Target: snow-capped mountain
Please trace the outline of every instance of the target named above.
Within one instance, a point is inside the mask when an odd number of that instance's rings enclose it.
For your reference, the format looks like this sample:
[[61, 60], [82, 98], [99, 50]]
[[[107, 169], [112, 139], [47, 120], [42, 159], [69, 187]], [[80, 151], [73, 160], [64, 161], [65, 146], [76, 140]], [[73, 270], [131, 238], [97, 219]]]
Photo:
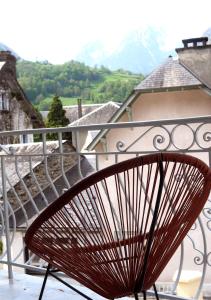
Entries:
[[102, 43], [97, 41], [97, 42], [90, 43], [77, 55], [76, 60], [82, 61], [91, 66], [98, 65], [103, 65], [113, 70], [122, 68], [136, 73], [140, 73], [146, 74], [150, 73], [153, 69], [163, 62], [170, 54], [173, 54], [173, 50], [166, 51], [162, 49], [162, 42], [163, 36], [162, 32], [156, 30], [150, 27], [143, 31], [134, 31], [127, 35], [122, 41], [119, 45], [117, 49], [112, 53], [105, 53], [104, 47]]

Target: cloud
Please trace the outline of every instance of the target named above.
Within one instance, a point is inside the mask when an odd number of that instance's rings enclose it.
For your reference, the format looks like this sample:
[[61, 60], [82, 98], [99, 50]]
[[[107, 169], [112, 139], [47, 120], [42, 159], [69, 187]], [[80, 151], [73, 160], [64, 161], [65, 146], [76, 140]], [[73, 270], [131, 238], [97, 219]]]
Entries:
[[111, 51], [118, 47], [124, 37], [132, 30], [142, 30], [148, 26], [153, 26], [159, 29], [160, 27], [165, 34], [164, 48], [174, 48], [176, 41], [189, 37], [198, 36], [202, 34], [211, 24], [210, 18], [211, 4], [210, 0], [193, 1], [191, 0], [179, 0], [175, 1], [169, 0], [150, 0], [146, 1], [138, 0], [73, 0], [12, 0], [8, 1], [0, 0], [1, 9], [0, 30], [0, 42], [4, 43], [13, 48], [21, 56], [27, 59], [45, 59], [57, 63], [72, 59], [87, 43], [93, 40], [101, 40], [105, 47], [105, 51]]

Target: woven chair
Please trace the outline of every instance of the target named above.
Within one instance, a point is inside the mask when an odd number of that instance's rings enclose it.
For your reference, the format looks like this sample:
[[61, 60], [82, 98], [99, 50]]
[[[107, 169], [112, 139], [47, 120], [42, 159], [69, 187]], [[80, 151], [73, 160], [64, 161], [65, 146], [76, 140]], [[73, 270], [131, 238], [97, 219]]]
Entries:
[[156, 297], [158, 298], [155, 282], [199, 215], [209, 195], [211, 184], [211, 174], [207, 165], [198, 159], [187, 155], [168, 153], [159, 153], [134, 158], [108, 167], [93, 174], [77, 183], [41, 213], [27, 231], [25, 238], [26, 245], [30, 250], [49, 263], [40, 295], [41, 300], [48, 274], [50, 274], [76, 291], [87, 299], [91, 299], [64, 281], [51, 270], [56, 268], [77, 281], [105, 298], [112, 299], [133, 295], [138, 299], [138, 293], [142, 292], [145, 299], [147, 290], [154, 287]]

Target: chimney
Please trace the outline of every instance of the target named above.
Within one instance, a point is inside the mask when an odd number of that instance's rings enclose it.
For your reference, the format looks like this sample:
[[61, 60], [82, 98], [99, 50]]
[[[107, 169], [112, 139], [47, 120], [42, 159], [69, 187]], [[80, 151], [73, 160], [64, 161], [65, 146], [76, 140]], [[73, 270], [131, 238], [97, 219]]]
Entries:
[[199, 37], [201, 38], [196, 38], [186, 39], [182, 40], [182, 42], [184, 46], [184, 48], [188, 48], [192, 47], [193, 48], [202, 46], [206, 46], [208, 41], [208, 37]]
[[82, 117], [82, 101], [79, 97], [77, 100], [78, 108], [78, 119]]
[[198, 38], [194, 38], [186, 39], [182, 40], [184, 47], [182, 48], [177, 48], [176, 51], [178, 55], [179, 63], [185, 67], [187, 69], [200, 81], [210, 89], [211, 89], [211, 44], [207, 44], [209, 38], [205, 37], [200, 37]]
[[16, 76], [16, 59], [14, 55], [12, 55], [10, 51], [0, 51], [0, 62], [6, 62], [6, 63], [4, 68], [5, 72], [12, 74], [15, 78]]

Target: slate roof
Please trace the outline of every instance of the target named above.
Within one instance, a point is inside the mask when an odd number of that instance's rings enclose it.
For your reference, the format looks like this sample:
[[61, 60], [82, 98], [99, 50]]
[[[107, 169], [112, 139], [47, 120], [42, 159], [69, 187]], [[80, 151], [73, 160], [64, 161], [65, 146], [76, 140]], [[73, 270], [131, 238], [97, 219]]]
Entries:
[[174, 60], [171, 56], [166, 61], [165, 63], [164, 63], [156, 69], [144, 80], [137, 86], [136, 85], [135, 90], [157, 89], [164, 88], [181, 87], [185, 87], [197, 85], [201, 85], [202, 83], [188, 71], [185, 67], [180, 64], [178, 60]]
[[103, 123], [107, 123], [111, 118], [115, 112], [119, 109], [119, 105], [111, 101], [102, 105], [84, 116], [77, 120], [71, 123], [69, 126], [84, 125], [99, 124]]
[[[65, 115], [69, 120], [70, 123], [72, 123], [78, 120], [78, 105], [72, 105], [68, 106], [63, 106], [63, 108], [65, 111]], [[102, 104], [83, 104], [82, 107], [82, 115], [84, 116], [88, 114], [98, 108], [104, 105]], [[47, 119], [47, 117], [49, 112], [48, 110], [44, 110], [40, 112], [43, 118], [43, 119]]]
[[[49, 181], [48, 176], [49, 175], [59, 195], [63, 194], [63, 189], [68, 189], [62, 173], [62, 169], [60, 157], [57, 155], [59, 151], [59, 146], [57, 141], [51, 141], [46, 143], [47, 151], [47, 163], [48, 175], [46, 172], [44, 163], [43, 148], [43, 143], [37, 143], [5, 145], [4, 148], [8, 150], [11, 146], [16, 155], [8, 155], [5, 159], [6, 180], [7, 198], [16, 217], [17, 226], [24, 224], [26, 220], [23, 211], [23, 206], [29, 219], [34, 217], [37, 213], [24, 186], [26, 186], [38, 209], [41, 210], [46, 206], [46, 200], [49, 204], [57, 198], [57, 197]], [[63, 150], [65, 154], [69, 153], [70, 154], [63, 157], [63, 169], [70, 186], [71, 186], [81, 179], [78, 169], [78, 156], [74, 153], [75, 149], [69, 141], [63, 141]], [[85, 157], [81, 156], [81, 173], [86, 176], [94, 170]], [[0, 155], [6, 155], [5, 151], [1, 150]], [[30, 166], [30, 158], [26, 155], [29, 154], [31, 158], [31, 169]], [[36, 184], [35, 178], [41, 187]], [[0, 177], [0, 186], [2, 183]], [[17, 195], [21, 202], [17, 199]], [[3, 196], [0, 193], [0, 198]], [[10, 221], [12, 222], [12, 216]]]
[[[72, 105], [74, 106], [63, 106], [63, 108], [66, 112], [65, 114], [67, 118], [68, 118], [70, 123], [72, 123], [78, 119], [78, 106], [76, 105]], [[102, 106], [104, 104], [82, 104], [82, 116], [84, 116], [93, 111]]]
[[[38, 165], [43, 161], [43, 148], [42, 143], [37, 142], [39, 143], [16, 144], [8, 145], [4, 145], [4, 149], [8, 150], [11, 149], [14, 151], [15, 155], [18, 156], [17, 165], [18, 163], [19, 172], [22, 178], [28, 174], [29, 172], [29, 159], [27, 156], [25, 157], [22, 156], [27, 154], [34, 155], [31, 160], [32, 168], [34, 168]], [[20, 179], [17, 174], [16, 170], [14, 166], [15, 162], [15, 156], [10, 156], [8, 155], [5, 160], [5, 164], [7, 176], [11, 185], [14, 186], [20, 181]], [[46, 144], [48, 154], [53, 153], [58, 147], [58, 142], [51, 141]], [[0, 156], [4, 155], [6, 154], [4, 150], [0, 150]], [[7, 180], [7, 190], [11, 189]], [[0, 176], [0, 186], [2, 186], [2, 179]], [[0, 195], [1, 197], [1, 193], [0, 191]]]

